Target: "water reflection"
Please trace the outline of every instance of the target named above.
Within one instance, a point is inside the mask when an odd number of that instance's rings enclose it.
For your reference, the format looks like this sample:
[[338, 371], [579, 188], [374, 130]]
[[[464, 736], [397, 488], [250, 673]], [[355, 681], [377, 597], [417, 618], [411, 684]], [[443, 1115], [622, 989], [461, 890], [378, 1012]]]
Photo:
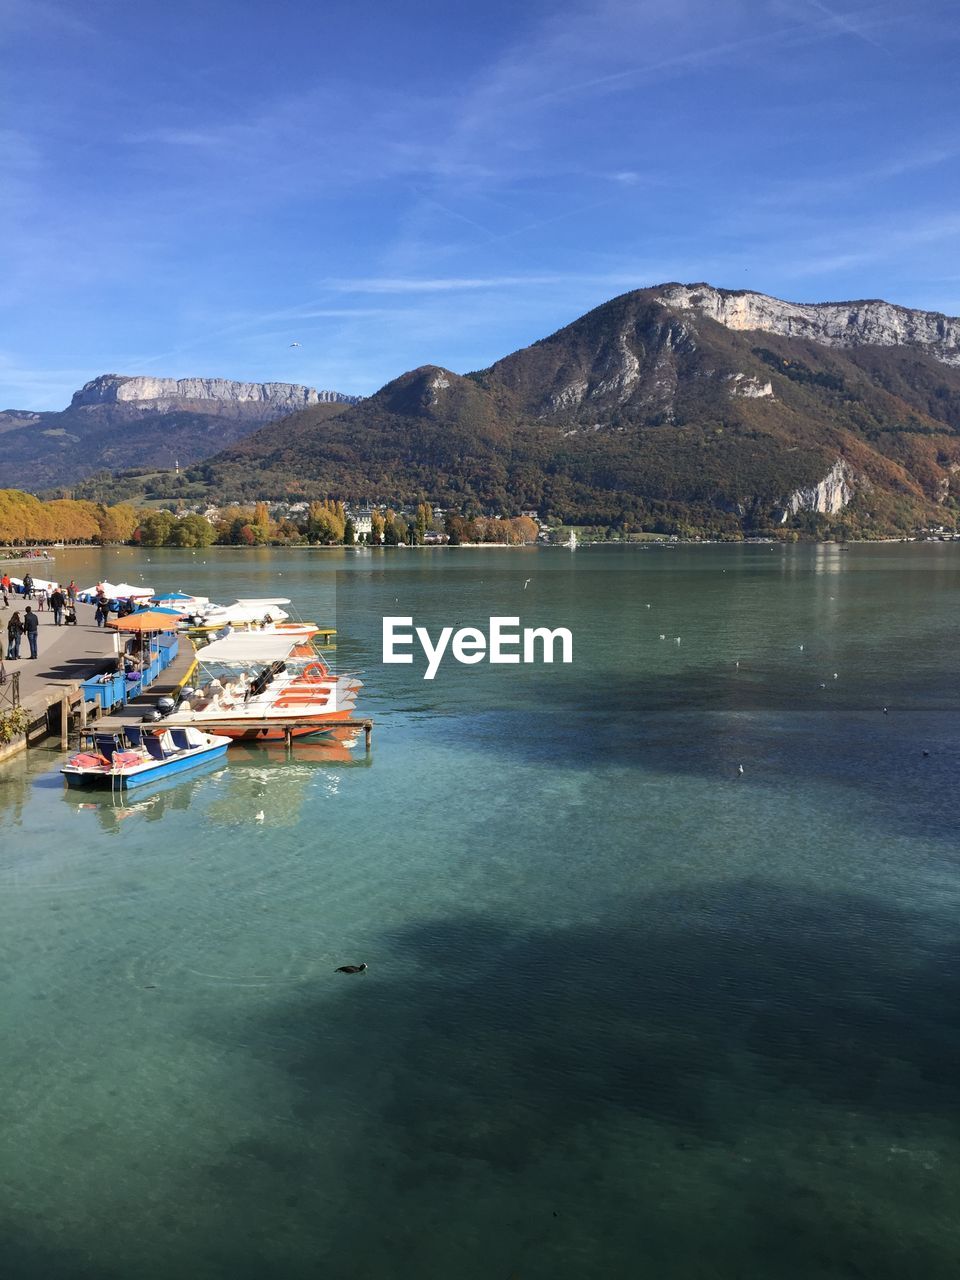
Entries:
[[[201, 798], [206, 807], [203, 819], [221, 827], [263, 822], [273, 826], [294, 826], [299, 822], [304, 799], [313, 785], [319, 783], [330, 796], [339, 793], [339, 769], [370, 766], [372, 758], [356, 751], [363, 735], [341, 728], [326, 738], [296, 744], [290, 752], [283, 744], [236, 744], [229, 750], [226, 765], [222, 758], [195, 769], [187, 779], [178, 776], [128, 791], [65, 790], [59, 773], [48, 772], [33, 780], [32, 787], [63, 789], [63, 801], [81, 815], [94, 815], [103, 830], [114, 834], [131, 818], [155, 823], [171, 812], [186, 810]], [[17, 804], [22, 806], [23, 794], [18, 794]]]
[[341, 769], [358, 766], [367, 768], [372, 762], [371, 757], [356, 753], [361, 735], [352, 730], [339, 729], [327, 737], [297, 744], [289, 751], [283, 744], [237, 744], [227, 753], [231, 768], [226, 787], [208, 811], [208, 818], [219, 825], [245, 825], [252, 821], [272, 827], [293, 828], [300, 823], [305, 798], [318, 787], [329, 797], [339, 794]]
[[221, 760], [215, 760], [197, 768], [189, 779], [173, 778], [129, 791], [124, 790], [113, 792], [64, 788], [62, 800], [79, 814], [89, 817], [94, 816], [104, 831], [116, 834], [127, 820], [136, 817], [149, 821], [158, 821], [170, 812], [187, 810], [200, 793], [221, 781], [228, 771]]

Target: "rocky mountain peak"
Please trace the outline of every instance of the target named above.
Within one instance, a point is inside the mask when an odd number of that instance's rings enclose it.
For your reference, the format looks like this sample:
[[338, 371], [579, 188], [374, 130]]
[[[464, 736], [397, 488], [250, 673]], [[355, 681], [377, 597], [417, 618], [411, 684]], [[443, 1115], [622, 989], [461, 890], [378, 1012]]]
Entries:
[[699, 313], [735, 331], [762, 331], [793, 338], [805, 338], [830, 347], [852, 347], [866, 345], [917, 347], [944, 364], [960, 366], [960, 320], [937, 313], [914, 310], [879, 300], [813, 303], [791, 303], [757, 292], [723, 290], [707, 284], [687, 284], [669, 283], [648, 291], [659, 302], [675, 311]]
[[[211, 402], [223, 404], [254, 404], [274, 408], [285, 413], [293, 412], [319, 402], [322, 396], [315, 388], [285, 383], [252, 383], [213, 378], [194, 378], [180, 379], [104, 374], [87, 383], [72, 397], [71, 408], [103, 404], [127, 404], [153, 411], [166, 411], [187, 404], [193, 405]], [[340, 398], [338, 392], [323, 392], [323, 399]]]

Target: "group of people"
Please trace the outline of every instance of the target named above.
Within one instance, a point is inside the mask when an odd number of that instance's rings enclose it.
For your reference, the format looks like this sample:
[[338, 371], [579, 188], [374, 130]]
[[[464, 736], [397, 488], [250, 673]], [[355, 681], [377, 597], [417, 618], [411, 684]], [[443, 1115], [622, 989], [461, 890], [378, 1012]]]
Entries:
[[13, 613], [7, 624], [8, 643], [6, 656], [7, 660], [20, 660], [20, 645], [24, 634], [26, 634], [30, 650], [30, 659], [37, 659], [39, 619], [31, 606], [26, 606], [22, 620], [18, 610]]
[[[44, 588], [37, 588], [32, 576], [28, 571], [22, 579], [22, 586], [16, 589], [21, 592], [25, 600], [36, 600], [36, 612], [30, 604], [26, 606], [22, 617], [16, 609], [7, 621], [7, 636], [6, 657], [8, 661], [19, 660], [22, 639], [26, 635], [31, 659], [37, 659], [39, 618], [38, 613], [43, 612], [48, 604], [53, 614], [54, 625], [77, 625], [76, 602], [78, 589], [73, 579], [66, 588], [58, 584], [50, 593]], [[8, 572], [5, 571], [0, 578], [0, 590], [4, 608], [8, 608], [15, 589]]]

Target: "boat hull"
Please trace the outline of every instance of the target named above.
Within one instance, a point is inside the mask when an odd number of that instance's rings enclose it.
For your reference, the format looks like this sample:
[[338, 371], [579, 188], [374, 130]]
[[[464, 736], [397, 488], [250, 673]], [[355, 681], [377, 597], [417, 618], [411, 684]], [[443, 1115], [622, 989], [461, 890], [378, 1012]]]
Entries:
[[214, 720], [194, 720], [189, 722], [191, 726], [240, 742], [285, 742], [288, 735], [296, 739], [333, 733], [339, 721], [352, 719], [353, 711], [345, 710], [308, 724], [298, 720], [295, 724], [286, 724], [281, 721], [255, 721], [247, 725], [235, 721], [221, 725]]

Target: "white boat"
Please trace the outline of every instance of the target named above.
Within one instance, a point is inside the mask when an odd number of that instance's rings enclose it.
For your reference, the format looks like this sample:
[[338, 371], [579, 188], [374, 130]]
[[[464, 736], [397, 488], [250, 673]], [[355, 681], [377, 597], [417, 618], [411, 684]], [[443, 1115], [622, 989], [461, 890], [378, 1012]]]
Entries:
[[301, 637], [275, 632], [238, 631], [211, 642], [196, 654], [201, 683], [164, 718], [163, 724], [181, 727], [191, 726], [244, 741], [277, 741], [327, 732], [354, 717], [357, 692], [362, 686], [358, 678], [334, 674], [320, 656]]
[[209, 631], [216, 631], [228, 626], [235, 628], [257, 628], [289, 620], [290, 615], [281, 607], [292, 603], [286, 598], [264, 598], [260, 599], [239, 599], [233, 604], [224, 606], [207, 603], [206, 607], [184, 611], [186, 615], [185, 628]]
[[164, 728], [157, 732], [138, 725], [124, 726], [123, 735], [93, 732], [86, 734], [88, 748], [75, 753], [60, 771], [71, 788], [91, 787], [128, 790], [187, 770], [224, 754], [231, 742], [230, 738], [200, 731], [195, 728]]

